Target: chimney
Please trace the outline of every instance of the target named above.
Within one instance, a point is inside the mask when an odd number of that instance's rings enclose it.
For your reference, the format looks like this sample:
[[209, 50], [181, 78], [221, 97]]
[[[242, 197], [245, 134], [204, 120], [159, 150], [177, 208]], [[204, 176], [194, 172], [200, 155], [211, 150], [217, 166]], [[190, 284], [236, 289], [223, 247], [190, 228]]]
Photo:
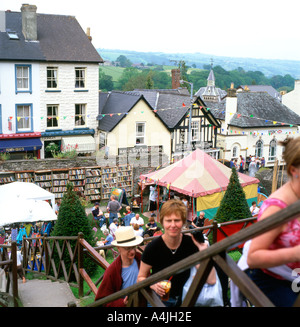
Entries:
[[22, 16], [22, 31], [26, 41], [37, 41], [37, 16], [36, 12], [37, 8], [35, 5], [23, 4], [21, 8]]
[[231, 87], [228, 89], [227, 90], [227, 97], [236, 97], [236, 89], [234, 87], [234, 83], [231, 83]]
[[90, 34], [90, 27], [88, 27], [87, 30], [86, 35], [87, 35], [89, 40], [92, 41], [92, 38]]
[[0, 32], [6, 32], [6, 15], [5, 11], [0, 11]]
[[171, 70], [172, 76], [172, 89], [178, 89], [180, 86], [181, 74], [180, 69], [173, 69]]
[[226, 105], [225, 114], [225, 124], [227, 131], [226, 131], [228, 134], [228, 127], [230, 122], [233, 117], [233, 116], [237, 111], [237, 97], [236, 90], [233, 83], [231, 83], [231, 85], [230, 89], [227, 89]]

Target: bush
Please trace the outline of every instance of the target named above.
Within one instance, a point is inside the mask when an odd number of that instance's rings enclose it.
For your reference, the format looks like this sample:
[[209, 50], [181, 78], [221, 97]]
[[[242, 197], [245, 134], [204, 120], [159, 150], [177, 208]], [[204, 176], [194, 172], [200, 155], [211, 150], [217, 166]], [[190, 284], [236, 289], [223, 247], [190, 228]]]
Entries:
[[[95, 247], [95, 241], [93, 237], [93, 232], [89, 221], [86, 214], [85, 209], [82, 205], [78, 196], [73, 189], [73, 185], [69, 183], [67, 186], [67, 190], [63, 196], [56, 223], [55, 222], [54, 230], [51, 236], [78, 236], [79, 232], [83, 232], [84, 238], [91, 246]], [[96, 263], [90, 258], [84, 255], [84, 267], [89, 274], [96, 268]], [[67, 250], [65, 252], [66, 254], [64, 259], [66, 266], [67, 272], [70, 267], [70, 257]], [[72, 241], [71, 244], [72, 251], [74, 252], [76, 241]]]
[[245, 193], [239, 181], [237, 172], [235, 168], [232, 168], [232, 172], [227, 189], [218, 209], [215, 218], [216, 221], [220, 223], [228, 221], [238, 220], [251, 217], [251, 213], [246, 198]]

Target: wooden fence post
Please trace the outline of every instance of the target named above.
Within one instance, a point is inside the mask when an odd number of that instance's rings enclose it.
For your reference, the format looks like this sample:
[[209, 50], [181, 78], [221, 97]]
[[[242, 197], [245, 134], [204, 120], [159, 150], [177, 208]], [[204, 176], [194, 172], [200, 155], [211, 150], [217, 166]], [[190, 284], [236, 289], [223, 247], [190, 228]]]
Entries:
[[15, 241], [13, 242], [12, 243], [11, 251], [12, 269], [12, 289], [13, 295], [14, 307], [18, 307], [18, 289], [17, 270], [17, 245]]
[[[78, 236], [78, 240], [77, 239], [78, 245], [78, 269], [79, 273], [84, 267], [83, 258], [83, 247], [81, 243], [79, 241], [81, 239], [83, 239], [83, 233], [79, 233]], [[83, 278], [80, 272], [79, 274], [79, 285], [78, 293], [79, 297], [83, 297]]]
[[[49, 256], [48, 247], [48, 243], [49, 241], [47, 237], [48, 236], [46, 232], [43, 236], [43, 240], [44, 250], [45, 259], [44, 263], [45, 263], [44, 269], [46, 277], [49, 274], [50, 268]], [[42, 258], [41, 259], [42, 261]]]
[[213, 223], [213, 244], [216, 243], [217, 243], [217, 236], [218, 224], [216, 220], [214, 220]]

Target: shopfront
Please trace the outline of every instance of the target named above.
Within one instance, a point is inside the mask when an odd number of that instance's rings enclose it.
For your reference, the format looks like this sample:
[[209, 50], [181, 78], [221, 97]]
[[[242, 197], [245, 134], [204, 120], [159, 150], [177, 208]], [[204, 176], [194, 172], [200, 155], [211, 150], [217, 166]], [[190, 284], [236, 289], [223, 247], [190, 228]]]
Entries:
[[9, 154], [9, 159], [11, 160], [40, 158], [40, 150], [43, 145], [40, 138], [41, 133], [23, 133], [21, 134], [4, 134], [0, 135], [0, 153], [5, 153]]

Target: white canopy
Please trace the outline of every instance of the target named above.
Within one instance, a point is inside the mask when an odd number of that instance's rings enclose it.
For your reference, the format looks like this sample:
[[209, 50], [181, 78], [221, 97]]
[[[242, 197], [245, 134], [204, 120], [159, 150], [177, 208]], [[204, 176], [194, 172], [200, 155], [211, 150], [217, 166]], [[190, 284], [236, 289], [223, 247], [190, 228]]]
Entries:
[[[13, 182], [11, 183], [0, 186], [0, 226], [11, 224], [17, 222], [27, 222], [56, 220], [57, 217], [54, 211], [55, 195], [45, 190], [34, 183], [20, 182]], [[50, 200], [52, 204], [52, 209], [48, 202], [45, 200]]]
[[43, 200], [23, 199], [19, 200], [11, 199], [4, 201], [0, 198], [0, 226], [8, 225], [19, 222], [21, 223], [41, 221], [50, 221], [58, 219], [56, 215], [52, 209], [49, 203]]
[[44, 189], [33, 183], [23, 182], [14, 182], [6, 184], [0, 186], [0, 199], [7, 197], [11, 199], [25, 199], [46, 200], [50, 200], [53, 208], [54, 208], [55, 200], [55, 195], [52, 193]]

